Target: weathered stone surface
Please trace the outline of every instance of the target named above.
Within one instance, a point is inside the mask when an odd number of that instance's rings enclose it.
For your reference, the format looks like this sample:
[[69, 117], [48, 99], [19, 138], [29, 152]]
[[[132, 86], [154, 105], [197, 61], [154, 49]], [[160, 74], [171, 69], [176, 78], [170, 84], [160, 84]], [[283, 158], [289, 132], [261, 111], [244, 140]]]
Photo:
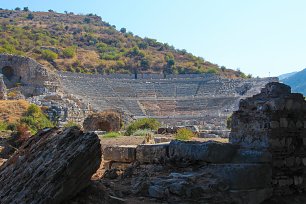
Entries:
[[211, 172], [219, 178], [223, 179], [227, 183], [229, 184], [230, 189], [235, 190], [239, 190], [258, 189], [265, 188], [269, 187], [271, 183], [272, 173], [271, 169], [270, 164], [246, 164], [240, 163], [242, 164], [212, 164], [207, 166], [207, 172]]
[[60, 84], [59, 79], [57, 74], [30, 58], [16, 55], [4, 54], [0, 54], [0, 73], [3, 74], [4, 82], [8, 88], [15, 87], [16, 83], [20, 83], [23, 86], [22, 91], [24, 95], [38, 95], [42, 93], [46, 89], [54, 91], [58, 88]]
[[0, 199], [2, 204], [17, 203], [60, 203], [75, 196], [81, 190], [89, 185], [91, 176], [99, 167], [101, 160], [101, 150], [100, 141], [96, 135], [92, 133], [83, 134], [78, 128], [74, 127], [65, 130], [56, 128], [43, 130], [36, 135], [30, 138], [4, 165], [0, 167]]
[[235, 163], [270, 163], [272, 160], [272, 156], [270, 152], [265, 150], [261, 150], [245, 149], [239, 149], [235, 155], [234, 156], [232, 162]]
[[136, 149], [137, 145], [123, 145], [119, 146], [114, 146], [106, 147], [103, 152], [103, 156], [105, 160], [120, 162], [131, 162], [135, 161], [136, 157]]
[[5, 85], [3, 80], [3, 76], [4, 75], [0, 74], [0, 100], [6, 100], [7, 98], [6, 85]]
[[221, 143], [212, 141], [204, 142], [206, 143], [196, 142], [195, 142], [172, 141], [169, 146], [169, 155], [170, 159], [178, 160], [182, 160], [194, 162], [199, 161], [213, 163], [227, 163], [232, 161], [233, 157], [237, 150], [237, 146], [227, 143]]
[[[232, 131], [230, 135], [230, 142], [239, 145], [246, 150], [243, 152], [238, 151], [238, 153], [233, 161], [238, 162], [240, 161], [265, 163], [266, 162], [271, 163], [272, 171], [272, 185], [274, 194], [283, 195], [297, 193], [306, 189], [302, 184], [306, 177], [303, 172], [306, 170], [303, 164], [303, 160], [306, 156], [305, 147], [306, 143], [305, 134], [306, 134], [303, 122], [305, 118], [306, 113], [304, 109], [306, 102], [302, 94], [291, 93], [289, 86], [278, 83], [268, 83], [261, 93], [245, 100], [241, 103], [238, 111], [234, 112], [232, 119]], [[266, 152], [270, 152], [271, 157]]]
[[234, 203], [245, 204], [257, 204], [261, 203], [272, 196], [273, 190], [272, 188], [265, 188], [263, 189], [242, 190], [231, 190], [230, 192], [231, 196], [233, 199]]
[[160, 144], [144, 145], [138, 145], [136, 149], [136, 160], [140, 162], [141, 164], [148, 163], [159, 163], [163, 161], [167, 158], [168, 149], [169, 145], [168, 143], [164, 144]]
[[83, 126], [85, 131], [98, 131], [96, 130], [105, 131], [119, 131], [121, 127], [122, 121], [121, 116], [118, 112], [110, 111], [104, 111], [106, 112], [95, 113], [87, 117], [84, 121]]

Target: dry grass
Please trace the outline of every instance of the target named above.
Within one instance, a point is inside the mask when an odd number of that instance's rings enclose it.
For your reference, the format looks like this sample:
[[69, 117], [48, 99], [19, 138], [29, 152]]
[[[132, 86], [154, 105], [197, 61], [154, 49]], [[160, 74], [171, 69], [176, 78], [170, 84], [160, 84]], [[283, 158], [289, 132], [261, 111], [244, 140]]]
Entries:
[[22, 115], [26, 112], [29, 106], [29, 104], [27, 101], [23, 100], [0, 100], [0, 122], [6, 122], [13, 123], [20, 119]]
[[196, 141], [205, 142], [210, 141], [214, 141], [224, 143], [229, 143], [229, 139], [227, 138], [192, 138], [192, 140]]

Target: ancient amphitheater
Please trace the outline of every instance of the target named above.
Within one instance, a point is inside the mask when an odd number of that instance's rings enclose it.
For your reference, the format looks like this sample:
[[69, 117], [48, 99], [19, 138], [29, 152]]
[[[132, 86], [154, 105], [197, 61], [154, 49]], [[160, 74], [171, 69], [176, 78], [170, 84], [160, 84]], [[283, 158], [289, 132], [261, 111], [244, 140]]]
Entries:
[[109, 109], [117, 109], [135, 118], [148, 117], [152, 117], [157, 119], [163, 123], [171, 125], [196, 124], [206, 128], [215, 129], [224, 129], [226, 119], [231, 112], [237, 109], [240, 99], [259, 93], [261, 88], [267, 83], [271, 81], [277, 81], [277, 78], [250, 79], [246, 80], [242, 79], [222, 79], [215, 75], [204, 74], [184, 75], [171, 75], [167, 76], [156, 74], [145, 74], [137, 76], [133, 75], [116, 74], [112, 75], [91, 75], [62, 72], [59, 73], [62, 83], [65, 92], [72, 94], [85, 102], [90, 103], [95, 110], [101, 111]]
[[77, 73], [63, 72], [54, 72], [49, 70], [32, 59], [14, 55], [0, 54], [0, 72], [3, 76], [2, 78], [8, 92], [18, 90], [31, 102], [40, 105], [51, 107], [50, 116], [57, 115], [61, 123], [71, 120], [81, 124], [86, 116], [93, 110], [100, 111], [111, 109], [115, 109], [124, 114], [127, 118], [134, 119], [145, 117], [149, 117], [156, 118], [165, 125], [199, 125], [201, 129], [220, 130], [224, 130], [226, 118], [237, 108], [240, 100], [258, 93], [262, 87], [269, 82], [279, 80], [276, 78], [232, 79], [219, 78], [219, 76], [210, 74], [194, 74], [176, 75], [150, 74], [127, 75], [123, 74], [101, 75], [90, 75]]

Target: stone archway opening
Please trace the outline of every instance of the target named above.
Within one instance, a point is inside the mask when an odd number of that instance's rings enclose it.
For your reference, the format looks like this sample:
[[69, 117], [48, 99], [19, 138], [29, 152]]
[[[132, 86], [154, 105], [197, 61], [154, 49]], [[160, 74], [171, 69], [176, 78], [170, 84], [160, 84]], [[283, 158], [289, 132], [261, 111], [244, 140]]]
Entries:
[[13, 68], [9, 66], [6, 66], [2, 68], [2, 74], [9, 80], [11, 80], [13, 78], [14, 74], [14, 69]]

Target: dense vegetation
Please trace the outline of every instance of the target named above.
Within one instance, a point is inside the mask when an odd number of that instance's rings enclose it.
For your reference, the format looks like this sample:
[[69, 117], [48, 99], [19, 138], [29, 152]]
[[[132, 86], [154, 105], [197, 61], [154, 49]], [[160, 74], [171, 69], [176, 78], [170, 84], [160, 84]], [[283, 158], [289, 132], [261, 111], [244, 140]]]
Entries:
[[146, 130], [145, 132], [147, 132], [147, 130], [156, 130], [160, 127], [160, 124], [156, 119], [152, 118], [141, 118], [143, 119], [139, 119], [133, 122], [128, 126], [126, 130], [125, 135], [131, 135], [137, 131], [138, 130]]
[[84, 15], [75, 15], [71, 13], [60, 14], [50, 10], [47, 12], [32, 12], [28, 9], [16, 9], [14, 11], [6, 10], [0, 10], [0, 53], [7, 53], [25, 55], [33, 58], [37, 60], [41, 63], [51, 68], [66, 71], [88, 73], [99, 73], [103, 74], [114, 73], [163, 73], [167, 74], [202, 73], [216, 73], [228, 77], [246, 77], [240, 70], [233, 71], [209, 62], [200, 57], [195, 56], [185, 50], [179, 50], [166, 43], [162, 43], [150, 38], [141, 38], [131, 32], [127, 32], [126, 28], [117, 29], [97, 16], [92, 14]]
[[30, 135], [33, 134], [37, 133], [38, 130], [48, 127], [53, 127], [54, 125], [53, 124], [47, 117], [43, 112], [39, 106], [32, 104], [28, 106], [27, 110], [19, 119], [14, 122], [4, 121], [0, 121], [0, 131], [10, 130], [15, 131], [24, 136], [28, 134]]

